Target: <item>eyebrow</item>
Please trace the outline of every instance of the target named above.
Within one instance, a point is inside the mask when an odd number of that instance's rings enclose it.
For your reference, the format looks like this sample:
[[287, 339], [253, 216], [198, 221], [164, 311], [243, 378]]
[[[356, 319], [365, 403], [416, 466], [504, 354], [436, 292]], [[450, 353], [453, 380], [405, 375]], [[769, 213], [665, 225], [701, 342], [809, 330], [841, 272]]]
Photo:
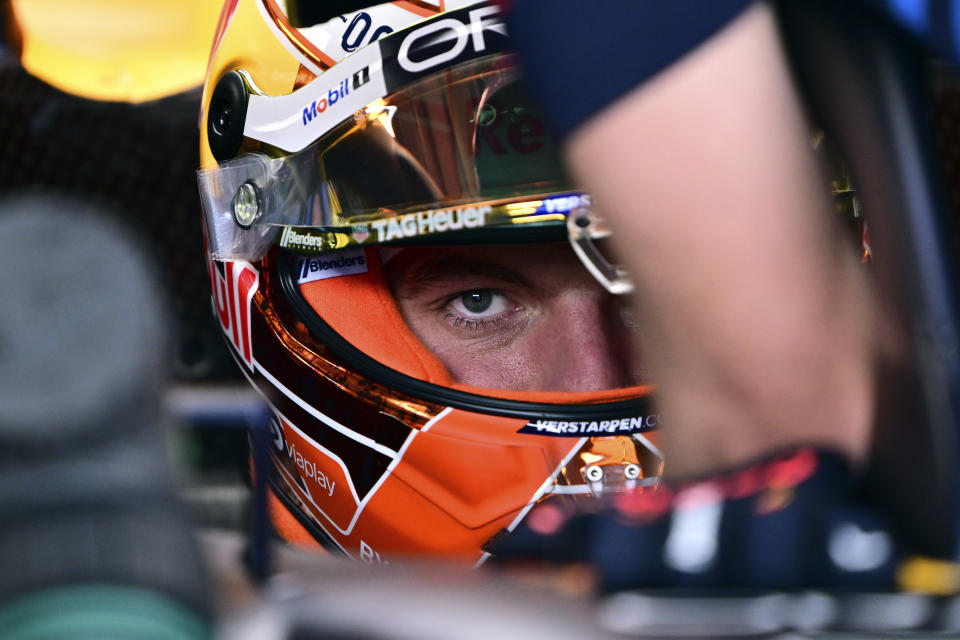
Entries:
[[473, 277], [485, 277], [534, 289], [534, 285], [517, 271], [499, 261], [492, 261], [479, 258], [456, 256], [442, 256], [435, 258], [427, 258], [411, 266], [399, 283], [397, 297], [408, 298], [416, 295], [433, 284], [445, 284], [455, 280]]

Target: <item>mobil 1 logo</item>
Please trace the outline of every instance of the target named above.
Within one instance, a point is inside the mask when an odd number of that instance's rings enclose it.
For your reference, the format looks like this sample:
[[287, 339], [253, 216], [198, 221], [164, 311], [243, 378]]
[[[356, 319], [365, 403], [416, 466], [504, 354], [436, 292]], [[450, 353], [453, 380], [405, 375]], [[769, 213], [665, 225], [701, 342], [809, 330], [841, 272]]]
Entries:
[[393, 91], [415, 80], [458, 63], [509, 50], [509, 42], [504, 22], [497, 6], [474, 6], [442, 14], [434, 19], [423, 22], [378, 41], [383, 63], [383, 69], [387, 90]]

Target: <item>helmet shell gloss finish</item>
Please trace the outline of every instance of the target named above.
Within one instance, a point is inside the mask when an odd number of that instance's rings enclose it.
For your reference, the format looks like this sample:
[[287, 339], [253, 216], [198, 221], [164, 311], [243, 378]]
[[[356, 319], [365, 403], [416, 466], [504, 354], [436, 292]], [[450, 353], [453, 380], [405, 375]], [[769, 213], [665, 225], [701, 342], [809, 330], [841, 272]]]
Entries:
[[[313, 258], [279, 247], [279, 235], [265, 230], [266, 254], [252, 261], [207, 259], [215, 313], [235, 361], [272, 410], [271, 515], [280, 534], [293, 541], [320, 545], [361, 560], [378, 561], [408, 554], [444, 554], [482, 563], [485, 543], [500, 532], [513, 529], [536, 502], [550, 497], [580, 500], [612, 490], [654, 485], [663, 465], [655, 440], [659, 419], [650, 406], [650, 386], [594, 392], [533, 392], [480, 389], [454, 383], [438, 361], [405, 326], [383, 278], [384, 258], [378, 246], [367, 244]], [[274, 182], [290, 180], [283, 160], [317, 143], [322, 158], [326, 134], [338, 127], [377, 125], [364, 101], [389, 107], [393, 87], [433, 81], [466, 62], [504, 53], [506, 35], [495, 6], [480, 2], [392, 2], [299, 28], [275, 0], [231, 0], [223, 7], [207, 72], [200, 121], [201, 173], [222, 171], [251, 154], [259, 154], [277, 169]], [[249, 190], [244, 206], [254, 208], [274, 196]], [[207, 198], [226, 203], [236, 199], [229, 190]], [[213, 192], [228, 182], [200, 180]], [[242, 221], [255, 223], [256, 214], [246, 209]], [[382, 175], [372, 170], [363, 180], [374, 182]]]

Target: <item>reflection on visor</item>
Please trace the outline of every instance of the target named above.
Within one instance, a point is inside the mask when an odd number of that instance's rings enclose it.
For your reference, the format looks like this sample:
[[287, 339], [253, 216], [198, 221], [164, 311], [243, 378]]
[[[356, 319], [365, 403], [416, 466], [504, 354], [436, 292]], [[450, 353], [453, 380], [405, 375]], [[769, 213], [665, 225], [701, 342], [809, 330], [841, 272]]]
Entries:
[[[528, 94], [509, 55], [496, 55], [432, 75], [371, 104], [301, 151], [276, 158], [258, 152], [244, 155], [198, 174], [211, 256], [215, 260], [258, 260], [274, 245], [309, 255], [374, 244], [421, 244], [442, 239], [460, 244], [568, 239], [587, 268], [611, 293], [625, 293], [631, 289], [624, 272], [604, 259], [592, 241], [610, 234], [591, 211], [589, 196], [571, 189], [544, 116]], [[575, 210], [589, 225], [568, 225], [568, 218]]]
[[473, 231], [473, 241], [483, 242], [484, 231], [516, 225], [541, 225], [563, 223], [570, 212], [579, 207], [580, 203], [589, 204], [589, 196], [579, 193], [570, 193], [539, 200], [484, 203], [474, 205], [388, 215], [345, 226], [285, 226], [278, 240], [279, 246], [306, 254], [315, 254], [364, 245], [397, 243], [416, 244], [437, 235], [458, 232], [458, 241], [462, 242]]
[[[198, 172], [212, 254], [219, 259], [258, 259], [277, 240], [282, 226], [295, 226], [299, 238], [305, 227], [355, 238], [357, 225], [366, 225], [372, 243], [461, 229], [478, 229], [526, 222], [517, 212], [556, 214], [555, 223], [572, 207], [553, 207], [557, 197], [582, 197], [571, 190], [545, 119], [526, 93], [509, 56], [498, 55], [431, 76], [370, 105], [302, 151], [279, 158], [250, 153], [221, 164], [217, 169]], [[349, 245], [311, 240], [299, 250], [322, 251]], [[256, 194], [237, 199], [240, 189]], [[237, 211], [236, 202], [249, 203], [245, 210]], [[403, 216], [417, 214], [415, 222]], [[250, 212], [251, 201], [260, 208]]]

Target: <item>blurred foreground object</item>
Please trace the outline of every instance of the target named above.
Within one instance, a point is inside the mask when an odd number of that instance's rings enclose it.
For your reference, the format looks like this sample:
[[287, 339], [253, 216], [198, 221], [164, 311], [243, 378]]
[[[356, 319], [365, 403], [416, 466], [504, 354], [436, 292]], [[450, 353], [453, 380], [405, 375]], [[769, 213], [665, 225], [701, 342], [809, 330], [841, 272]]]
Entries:
[[[633, 254], [649, 260], [630, 264], [639, 283], [648, 278], [669, 288], [670, 255], [655, 250], [669, 240], [681, 239], [699, 259], [676, 262], [696, 265], [683, 291], [694, 306], [689, 314], [663, 311], [672, 300], [651, 286], [643, 303], [662, 313], [663, 334], [653, 338], [662, 355], [693, 344], [689, 367], [670, 378], [652, 363], [666, 426], [663, 443], [667, 474], [686, 476], [647, 495], [617, 499], [607, 510], [570, 514], [546, 502], [491, 552], [502, 560], [509, 555], [593, 564], [607, 591], [632, 592], [635, 633], [653, 633], [660, 623], [677, 634], [710, 635], [735, 617], [725, 605], [736, 598], [779, 592], [821, 592], [835, 606], [855, 592], [872, 605], [872, 616], [823, 615], [780, 620], [769, 628], [854, 628], [865, 632], [957, 628], [937, 608], [958, 592], [957, 410], [960, 405], [956, 252], [952, 221], [930, 120], [929, 50], [854, 3], [810, 2], [769, 3], [781, 11], [758, 32], [727, 31], [638, 90], [638, 78], [627, 97], [609, 101], [571, 138], [568, 156], [600, 203], [625, 214], [623, 222], [653, 221], [634, 238], [653, 238]], [[711, 142], [758, 130], [764, 143], [790, 127], [803, 130], [808, 119], [837, 143], [849, 165], [870, 231], [876, 307], [890, 313], [844, 317], [844, 302], [855, 299], [848, 290], [804, 309], [829, 310], [812, 322], [799, 311], [781, 326], [798, 327], [764, 343], [764, 328], [776, 325], [753, 300], [775, 309], [832, 287], [831, 278], [800, 282], [785, 300], [758, 285], [786, 261], [761, 254], [755, 262], [738, 241], [760, 236], [760, 225], [738, 226], [723, 214], [752, 210], [736, 206], [737, 195], [763, 170], [717, 144], [717, 157], [711, 156]], [[570, 86], [587, 86], [566, 72], [584, 57], [570, 47], [562, 62], [545, 42], [571, 42], [579, 32], [601, 33], [606, 44], [626, 37], [657, 17], [652, 3], [633, 3], [650, 11], [607, 13], [606, 29], [567, 19], [564, 32], [549, 21], [559, 15], [576, 16], [576, 3], [552, 3], [550, 15], [532, 0], [525, 15], [517, 2], [513, 32], [549, 23], [551, 39], [528, 39], [543, 64], [527, 64], [531, 78], [563, 77], [551, 85], [565, 107]], [[727, 179], [697, 182], [712, 202], [666, 200], [653, 179], [639, 186], [634, 176], [658, 176], [660, 184], [676, 175], [671, 160], [688, 160], [686, 172]], [[790, 186], [752, 222], [813, 220], [820, 208], [791, 209]], [[698, 420], [703, 404], [682, 394], [703, 370], [718, 399], [719, 410]], [[743, 278], [718, 286], [715, 266], [750, 264]], [[843, 327], [822, 360], [808, 359], [843, 317], [859, 319]], [[763, 62], [776, 56], [786, 43], [792, 65], [765, 76]], [[695, 245], [688, 231], [722, 219], [724, 228]], [[789, 358], [752, 361], [748, 349], [766, 346], [765, 356], [786, 345]], [[684, 104], [707, 105], [702, 118], [672, 118]], [[755, 49], [719, 49], [729, 43], [763, 44], [766, 55], [731, 55]], [[924, 15], [925, 5], [955, 11], [956, 3], [892, 3]], [[848, 366], [857, 385], [841, 388], [829, 376]], [[770, 7], [755, 2], [736, 26], [761, 24], [746, 22]], [[863, 337], [875, 338], [859, 355], [841, 349]], [[608, 74], [620, 82], [636, 67], [633, 56], [621, 56], [627, 70]], [[924, 605], [909, 615], [888, 603], [914, 600]], [[859, 437], [854, 448], [832, 438], [853, 428]], [[742, 295], [752, 299], [726, 317], [724, 304]], [[722, 100], [734, 96], [786, 96], [786, 101]], [[784, 170], [779, 176], [804, 189], [801, 171]], [[762, 154], [766, 165], [800, 147], [784, 144], [782, 153]], [[828, 235], [802, 236], [808, 247], [825, 246]], [[585, 46], [597, 62], [613, 51]], [[712, 321], [688, 326], [669, 321], [686, 317]], [[690, 450], [701, 457], [684, 467], [679, 459]], [[691, 616], [698, 602], [716, 616]], [[798, 126], [792, 116], [802, 104], [809, 109]], [[697, 22], [680, 13], [676, 30]], [[744, 77], [764, 79], [761, 85], [739, 85]], [[942, 34], [947, 25], [930, 25], [928, 31]], [[668, 135], [657, 138], [651, 119]], [[800, 266], [831, 263], [804, 259]], [[726, 325], [751, 329], [720, 332]], [[667, 607], [687, 599], [691, 606]], [[729, 165], [739, 176], [721, 173]]]
[[66, 2], [55, 0], [11, 0], [13, 14], [21, 32], [23, 66], [34, 76], [61, 90], [89, 99], [109, 101], [140, 102], [166, 97], [195, 87], [202, 82], [206, 60], [221, 4], [215, 0], [73, 0]]
[[150, 238], [143, 243], [170, 295], [174, 378], [181, 382], [228, 382], [239, 377], [210, 317], [208, 281], [203, 263], [195, 179], [199, 94], [220, 5], [216, 0], [157, 2], [74, 1], [0, 2], [0, 193], [25, 188], [52, 188], [82, 200], [102, 201], [137, 237]]
[[24, 192], [0, 196], [0, 249], [9, 268], [0, 285], [0, 528], [0, 637], [202, 638], [207, 636], [208, 594], [199, 549], [176, 497], [167, 457], [161, 396], [169, 371], [169, 328], [156, 278], [139, 249], [92, 203], [50, 193]]
[[364, 565], [286, 545], [275, 547], [275, 570], [269, 579], [253, 591], [238, 572], [234, 559], [245, 545], [237, 536], [222, 532], [205, 532], [202, 539], [218, 581], [217, 592], [225, 599], [217, 630], [219, 640], [302, 640], [325, 639], [376, 640], [471, 640], [492, 639], [554, 640], [569, 639], [612, 640], [623, 636], [603, 629], [598, 623], [596, 603], [584, 596], [584, 584], [576, 571], [541, 575], [538, 580], [515, 580], [491, 575], [464, 567], [410, 558], [385, 566]]
[[848, 464], [838, 455], [805, 447], [729, 473], [683, 483], [663, 484], [654, 491], [618, 496], [607, 509], [580, 513], [547, 502], [534, 509], [527, 521], [492, 549], [498, 563], [541, 560], [548, 564], [576, 564], [594, 566], [602, 593], [610, 610], [612, 628], [642, 635], [661, 630], [677, 636], [732, 636], [789, 631], [853, 630], [860, 632], [894, 632], [960, 629], [957, 594], [960, 590], [960, 567], [954, 562], [919, 556], [898, 538], [886, 514], [859, 502]]

